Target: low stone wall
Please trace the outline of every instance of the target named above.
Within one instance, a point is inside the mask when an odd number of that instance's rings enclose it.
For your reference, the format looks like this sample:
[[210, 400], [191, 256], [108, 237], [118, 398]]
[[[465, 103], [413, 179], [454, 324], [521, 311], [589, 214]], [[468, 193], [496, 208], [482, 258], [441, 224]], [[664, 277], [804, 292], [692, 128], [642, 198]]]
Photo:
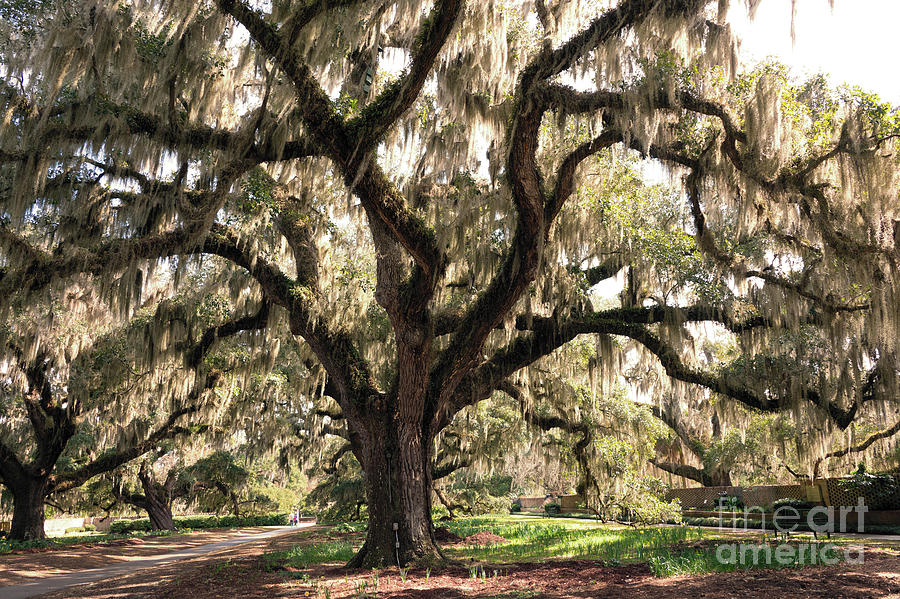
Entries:
[[518, 500], [521, 505], [523, 510], [541, 509], [545, 500], [545, 497], [519, 497]]
[[[559, 504], [562, 512], [572, 512], [585, 511], [578, 507], [584, 502], [580, 495], [574, 494], [572, 495], [559, 495], [554, 497]], [[529, 511], [542, 512], [544, 503], [549, 499], [544, 496], [540, 497], [519, 497], [518, 499], [523, 511]]]
[[740, 497], [745, 506], [768, 506], [778, 499], [787, 498], [798, 499], [815, 504], [835, 506], [856, 506], [861, 494], [866, 505], [875, 505], [874, 497], [867, 497], [863, 494], [855, 492], [840, 483], [848, 477], [820, 479], [800, 484], [738, 487], [737, 486], [701, 487], [678, 489], [671, 489], [666, 496], [668, 500], [679, 499], [683, 509], [714, 509], [722, 495]]

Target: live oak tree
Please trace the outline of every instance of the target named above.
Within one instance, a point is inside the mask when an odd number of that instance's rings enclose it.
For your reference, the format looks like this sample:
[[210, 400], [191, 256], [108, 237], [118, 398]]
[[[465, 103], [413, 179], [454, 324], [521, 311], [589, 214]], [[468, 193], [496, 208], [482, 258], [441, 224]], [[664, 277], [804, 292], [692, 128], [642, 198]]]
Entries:
[[124, 487], [121, 477], [113, 484], [112, 491], [113, 498], [117, 501], [137, 508], [146, 512], [149, 518], [152, 530], [175, 530], [175, 526], [172, 511], [173, 502], [186, 496], [190, 491], [190, 487], [182, 478], [182, 471], [178, 468], [170, 468], [162, 480], [158, 480], [152, 464], [147, 460], [142, 460], [137, 475], [140, 485], [140, 491], [134, 491]]
[[[370, 566], [440, 559], [430, 518], [434, 442], [458, 412], [509, 383], [528, 391], [536, 362], [552, 363], [556, 350], [581, 336], [594, 336], [607, 378], [620, 367], [623, 339], [679, 388], [699, 386], [763, 412], [794, 409], [821, 428], [849, 426], [860, 410], [892, 400], [897, 388], [897, 259], [896, 114], [866, 95], [833, 93], [822, 85], [798, 87], [776, 70], [736, 79], [734, 49], [727, 24], [728, 0], [623, 0], [607, 3], [470, 3], [440, 0], [424, 9], [418, 2], [174, 2], [146, 1], [119, 4], [39, 2], [4, 15], [1, 155], [2, 206], [0, 298], [51, 296], [67, 301], [66, 287], [89, 277], [117, 314], [128, 314], [134, 294], [155, 277], [154, 264], [211, 260], [232, 274], [230, 286], [264, 298], [302, 344], [310, 374], [303, 397], [329, 397], [365, 476], [369, 523], [365, 545], [350, 564]], [[630, 202], [613, 186], [604, 156], [634, 156], [668, 169], [681, 184], [690, 217], [669, 222], [699, 276], [658, 294], [660, 280], [639, 243], [622, 245], [623, 231], [596, 192]], [[756, 354], [771, 331], [818, 326], [837, 358], [815, 377], [770, 378]], [[695, 322], [732, 332], [748, 367], [742, 374], [696, 359]], [[595, 309], [583, 288], [624, 270], [630, 284], [618, 304]]]
[[[114, 476], [109, 491], [113, 501], [135, 507], [147, 512], [152, 530], [175, 530], [172, 511], [175, 500], [199, 506], [204, 511], [220, 512], [223, 506], [235, 516], [241, 516], [241, 493], [250, 478], [250, 472], [238, 463], [232, 453], [224, 450], [215, 451], [188, 464], [183, 463], [192, 452], [186, 448], [167, 447], [156, 460], [144, 459], [135, 473], [129, 474], [121, 471]], [[137, 479], [137, 489], [131, 480], [132, 476]], [[104, 506], [108, 512], [113, 506]], [[110, 498], [106, 497], [102, 501], [108, 502]]]
[[[73, 490], [98, 475], [109, 472], [161, 446], [175, 435], [201, 435], [198, 417], [211, 417], [223, 402], [210, 394], [223, 378], [223, 373], [206, 361], [218, 340], [266, 325], [265, 310], [244, 318], [225, 320], [217, 309], [206, 315], [208, 304], [183, 297], [144, 307], [126, 324], [119, 327], [86, 287], [81, 298], [69, 302], [68, 312], [42, 304], [27, 308], [13, 306], [2, 336], [2, 360], [7, 373], [2, 394], [4, 414], [0, 427], [0, 481], [13, 496], [13, 516], [9, 537], [17, 540], [44, 538], [44, 503], [51, 495]], [[152, 503], [158, 496], [152, 470], [142, 469], [139, 475], [146, 488], [143, 502], [151, 513], [165, 515], [158, 525], [171, 528], [171, 513]]]
[[218, 450], [197, 460], [185, 469], [184, 473], [186, 480], [190, 481], [191, 502], [200, 504], [206, 507], [216, 506], [212, 511], [219, 512], [223, 507], [230, 510], [234, 516], [241, 516], [241, 493], [251, 477], [251, 473], [238, 462], [235, 453], [224, 450]]
[[832, 442], [834, 448], [816, 457], [811, 474], [790, 472], [799, 479], [825, 477], [832, 473], [844, 475], [854, 472], [860, 463], [868, 464], [874, 470], [897, 470], [900, 463], [900, 451], [898, 451], [900, 424], [896, 414], [878, 414], [875, 418], [859, 420], [843, 435], [836, 435], [837, 439]]

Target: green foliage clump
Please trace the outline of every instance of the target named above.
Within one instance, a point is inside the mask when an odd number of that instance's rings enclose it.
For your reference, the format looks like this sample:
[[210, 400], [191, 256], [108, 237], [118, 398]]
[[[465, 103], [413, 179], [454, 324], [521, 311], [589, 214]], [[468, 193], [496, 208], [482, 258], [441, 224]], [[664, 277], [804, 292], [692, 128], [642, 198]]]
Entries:
[[547, 515], [558, 515], [562, 512], [560, 503], [553, 501], [549, 501], [544, 503], [543, 507], [544, 511]]
[[744, 509], [745, 505], [741, 498], [736, 496], [726, 496], [720, 497], [716, 504], [716, 509], [719, 511], [736, 511]]
[[141, 531], [133, 534], [114, 533], [99, 535], [50, 537], [43, 539], [20, 541], [7, 539], [0, 535], [0, 555], [7, 554], [19, 550], [48, 549], [55, 549], [90, 543], [91, 545], [107, 543], [135, 536], [143, 537], [168, 536], [179, 534], [172, 531]]
[[[223, 516], [206, 515], [175, 517], [174, 521], [176, 528], [204, 529], [215, 528], [229, 528], [259, 526], [285, 526], [289, 524], [289, 515], [284, 513], [279, 514], [257, 515], [239, 517], [231, 515]], [[138, 531], [149, 531], [151, 524], [147, 517], [134, 520], [118, 520], [111, 523], [110, 531], [116, 533], [126, 533]]]
[[344, 533], [364, 531], [368, 526], [368, 521], [358, 521], [356, 522], [343, 522], [336, 525], [331, 529], [334, 532]]
[[883, 510], [900, 509], [900, 482], [896, 477], [886, 474], [870, 474], [861, 469], [851, 477], [840, 481], [839, 485], [849, 493], [858, 497], [863, 497], [866, 504], [870, 510]]
[[769, 508], [769, 511], [775, 511], [784, 507], [790, 507], [799, 510], [808, 510], [812, 507], [810, 503], [801, 499], [791, 498], [782, 498], [773, 502]]
[[64, 534], [68, 535], [74, 533], [78, 533], [91, 532], [96, 531], [96, 526], [88, 524], [83, 526], [65, 528]]

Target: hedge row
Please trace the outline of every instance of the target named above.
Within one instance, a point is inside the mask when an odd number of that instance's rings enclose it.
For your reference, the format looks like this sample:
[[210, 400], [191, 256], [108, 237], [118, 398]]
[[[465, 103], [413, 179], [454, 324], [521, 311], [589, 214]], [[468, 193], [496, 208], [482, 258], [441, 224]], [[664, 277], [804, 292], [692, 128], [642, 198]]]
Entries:
[[[283, 513], [281, 514], [274, 514], [238, 517], [231, 515], [224, 516], [206, 515], [175, 517], [174, 522], [176, 528], [183, 529], [228, 528], [258, 526], [283, 526], [289, 524], [289, 514]], [[134, 520], [117, 520], [111, 523], [110, 532], [115, 533], [124, 533], [140, 531], [149, 531], [151, 527], [150, 521], [147, 517]]]

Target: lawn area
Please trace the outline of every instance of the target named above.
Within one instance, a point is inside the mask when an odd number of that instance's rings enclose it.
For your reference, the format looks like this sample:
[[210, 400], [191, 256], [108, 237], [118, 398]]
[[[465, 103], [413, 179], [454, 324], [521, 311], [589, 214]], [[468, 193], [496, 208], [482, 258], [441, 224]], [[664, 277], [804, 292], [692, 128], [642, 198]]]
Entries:
[[709, 538], [709, 533], [698, 528], [676, 527], [634, 529], [625, 526], [567, 519], [545, 518], [538, 520], [507, 516], [493, 516], [466, 519], [447, 523], [447, 529], [464, 538], [486, 531], [504, 538], [506, 542], [491, 544], [456, 544], [446, 548], [447, 557], [497, 563], [541, 560], [549, 558], [588, 558], [616, 564], [628, 561], [644, 561], [676, 545], [685, 545], [693, 541]]
[[[805, 535], [794, 536], [787, 546], [797, 550], [804, 545], [804, 553], [797, 552], [795, 559], [765, 559], [765, 555], [784, 543], [754, 531], [718, 531], [687, 526], [633, 528], [628, 526], [562, 518], [531, 518], [516, 516], [497, 515], [462, 519], [441, 524], [462, 540], [442, 544], [445, 554], [453, 563], [464, 565], [477, 577], [503, 571], [503, 567], [550, 560], [591, 560], [609, 568], [629, 564], [646, 564], [655, 576], [693, 575], [771, 567], [778, 568], [839, 563], [844, 556], [840, 546], [850, 543], [851, 539], [815, 540]], [[303, 570], [318, 564], [342, 564], [349, 560], [361, 544], [363, 536], [359, 526], [340, 525], [325, 532], [314, 533], [309, 542], [289, 550], [266, 555], [266, 560], [270, 568], [286, 567], [293, 570]], [[744, 559], [737, 550], [741, 545], [749, 547]], [[736, 551], [720, 550], [721, 545], [734, 546]]]

